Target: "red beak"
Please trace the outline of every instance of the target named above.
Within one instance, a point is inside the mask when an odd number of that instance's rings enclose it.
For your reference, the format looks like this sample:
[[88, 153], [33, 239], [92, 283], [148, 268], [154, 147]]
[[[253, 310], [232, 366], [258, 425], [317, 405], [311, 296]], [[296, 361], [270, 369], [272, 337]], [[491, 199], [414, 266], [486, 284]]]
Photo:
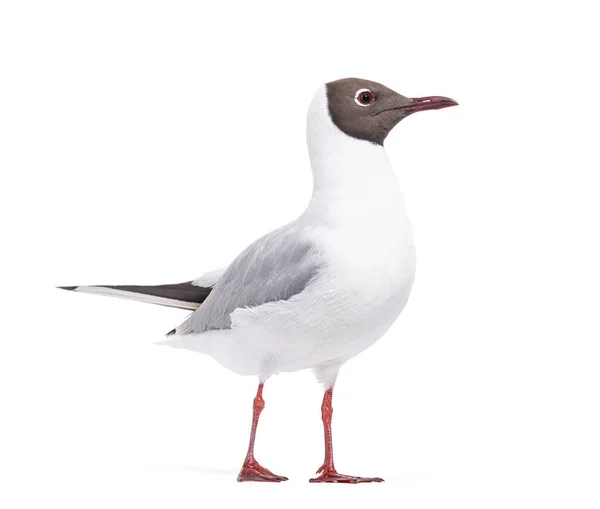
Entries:
[[458, 103], [452, 99], [446, 97], [436, 96], [429, 96], [431, 97], [412, 98], [412, 102], [401, 108], [404, 111], [408, 114], [420, 111], [439, 109], [458, 105]]

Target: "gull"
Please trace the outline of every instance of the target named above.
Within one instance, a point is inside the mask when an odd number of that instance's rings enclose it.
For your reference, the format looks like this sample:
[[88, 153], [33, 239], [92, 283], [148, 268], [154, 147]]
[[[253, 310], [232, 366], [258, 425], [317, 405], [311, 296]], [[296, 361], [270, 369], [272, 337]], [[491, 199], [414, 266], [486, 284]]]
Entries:
[[264, 407], [263, 388], [266, 381], [275, 374], [310, 369], [325, 389], [321, 409], [325, 443], [325, 461], [310, 482], [355, 483], [384, 481], [378, 477], [361, 477], [337, 473], [334, 463], [332, 440], [333, 389], [341, 366], [381, 338], [400, 314], [408, 300], [415, 274], [415, 251], [411, 227], [400, 188], [383, 146], [385, 138], [401, 120], [416, 112], [458, 105], [454, 100], [440, 96], [408, 98], [378, 83], [363, 79], [347, 78], [324, 84], [318, 88], [310, 105], [307, 118], [307, 144], [313, 176], [313, 192], [306, 209], [298, 218], [253, 242], [227, 268], [208, 273], [193, 281], [159, 286], [116, 285], [60, 287], [80, 292], [102, 294], [193, 310], [190, 316], [168, 334], [165, 343], [173, 347], [208, 354], [225, 367], [238, 374], [258, 376], [248, 450], [237, 480], [275, 482], [288, 480], [260, 465], [255, 458], [254, 447], [259, 417]]

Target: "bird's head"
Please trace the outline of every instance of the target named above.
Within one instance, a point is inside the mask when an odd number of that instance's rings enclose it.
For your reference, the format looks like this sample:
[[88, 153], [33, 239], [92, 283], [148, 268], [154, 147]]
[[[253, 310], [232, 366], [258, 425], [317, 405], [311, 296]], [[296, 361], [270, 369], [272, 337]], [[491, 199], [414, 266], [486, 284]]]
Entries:
[[416, 98], [408, 98], [376, 82], [355, 78], [346, 78], [327, 83], [325, 87], [329, 113], [332, 121], [340, 130], [351, 137], [382, 145], [389, 132], [403, 119], [415, 112], [448, 107], [457, 105], [457, 101], [444, 97], [436, 96]]

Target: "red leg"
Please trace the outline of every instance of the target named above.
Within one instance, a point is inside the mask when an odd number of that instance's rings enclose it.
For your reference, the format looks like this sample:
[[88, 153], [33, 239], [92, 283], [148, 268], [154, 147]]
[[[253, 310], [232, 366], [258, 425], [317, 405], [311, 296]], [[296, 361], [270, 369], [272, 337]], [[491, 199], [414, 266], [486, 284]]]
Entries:
[[287, 477], [275, 475], [270, 471], [259, 464], [254, 457], [254, 446], [257, 426], [259, 417], [265, 405], [262, 394], [264, 384], [260, 383], [258, 387], [257, 393], [254, 399], [253, 410], [253, 417], [248, 451], [242, 468], [237, 478], [238, 482], [252, 481], [265, 482], [279, 482], [288, 480]]
[[329, 388], [325, 392], [321, 409], [324, 429], [325, 445], [325, 459], [323, 465], [317, 470], [317, 474], [322, 474], [317, 477], [309, 480], [312, 483], [326, 482], [331, 483], [349, 483], [353, 484], [371, 482], [383, 482], [383, 479], [376, 477], [371, 478], [352, 476], [340, 474], [336, 471], [334, 464], [333, 455], [332, 438], [331, 423], [333, 411], [332, 404], [332, 400], [333, 388]]

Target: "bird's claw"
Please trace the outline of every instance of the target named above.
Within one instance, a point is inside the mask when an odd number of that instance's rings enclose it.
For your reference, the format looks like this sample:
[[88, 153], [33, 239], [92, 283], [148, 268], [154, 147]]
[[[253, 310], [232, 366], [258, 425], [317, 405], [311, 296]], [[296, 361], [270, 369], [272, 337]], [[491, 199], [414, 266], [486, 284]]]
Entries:
[[322, 472], [320, 476], [309, 480], [310, 483], [340, 483], [357, 484], [359, 483], [384, 482], [383, 478], [375, 477], [366, 477], [352, 476], [340, 474], [335, 471], [326, 471], [323, 465], [317, 472], [318, 473]]
[[261, 466], [255, 459], [244, 463], [240, 472], [237, 478], [237, 482], [246, 482], [250, 481], [259, 482], [279, 482], [286, 481], [289, 479], [284, 476], [280, 476], [273, 473], [269, 470]]

